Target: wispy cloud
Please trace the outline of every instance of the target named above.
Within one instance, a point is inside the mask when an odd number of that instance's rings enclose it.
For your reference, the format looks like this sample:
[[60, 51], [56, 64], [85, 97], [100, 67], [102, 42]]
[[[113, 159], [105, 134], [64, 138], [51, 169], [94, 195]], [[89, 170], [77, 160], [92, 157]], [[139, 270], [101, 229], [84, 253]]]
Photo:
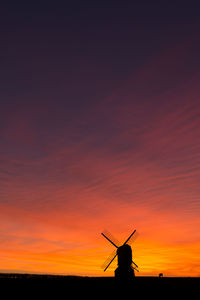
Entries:
[[[182, 54], [180, 45], [169, 51], [136, 72], [132, 78], [117, 89], [109, 96], [86, 107], [80, 112], [76, 113], [74, 108], [65, 114], [66, 108], [61, 106], [54, 112], [54, 105], [49, 105], [49, 112], [45, 111], [45, 105], [35, 106], [31, 100], [32, 105], [10, 111], [9, 118], [2, 118], [1, 139], [0, 166], [0, 226], [1, 256], [5, 258], [3, 269], [12, 268], [12, 263], [18, 269], [28, 268], [29, 261], [32, 271], [37, 264], [37, 270], [56, 270], [54, 259], [59, 265], [57, 272], [67, 270], [67, 266], [75, 273], [86, 268], [95, 274], [100, 273], [91, 266], [100, 261], [104, 245], [98, 235], [105, 226], [123, 240], [125, 234], [136, 226], [141, 233], [136, 254], [141, 264], [145, 264], [145, 272], [156, 272], [162, 265], [170, 275], [188, 272], [194, 266], [196, 274], [200, 272], [193, 255], [199, 250], [199, 240], [200, 186], [200, 130], [199, 75], [189, 69], [189, 78], [184, 74], [179, 81], [175, 83], [175, 77], [180, 75], [181, 70], [176, 72], [176, 68], [182, 66], [184, 61], [189, 59], [187, 48]], [[168, 270], [169, 260], [175, 261], [179, 251], [185, 252], [177, 265]], [[76, 256], [81, 256], [80, 261], [75, 264]], [[173, 69], [175, 74], [170, 78]], [[150, 264], [154, 263], [155, 271]], [[187, 262], [191, 258], [191, 265]], [[156, 266], [155, 256], [158, 262]]]

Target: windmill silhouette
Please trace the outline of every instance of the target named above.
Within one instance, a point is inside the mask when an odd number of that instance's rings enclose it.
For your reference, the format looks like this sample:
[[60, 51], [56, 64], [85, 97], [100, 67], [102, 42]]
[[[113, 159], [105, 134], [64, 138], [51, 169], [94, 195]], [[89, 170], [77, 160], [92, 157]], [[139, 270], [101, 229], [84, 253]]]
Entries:
[[133, 236], [135, 237], [136, 230], [134, 230], [131, 234], [121, 246], [119, 246], [119, 242], [108, 232], [104, 232], [100, 234], [105, 238], [116, 248], [117, 248], [106, 261], [102, 267], [104, 267], [103, 268], [105, 272], [117, 256], [118, 258], [118, 266], [116, 270], [115, 271], [115, 277], [121, 279], [130, 279], [134, 277], [135, 275], [134, 270], [135, 270], [139, 272], [137, 264], [132, 260], [132, 250], [130, 244], [133, 240]]

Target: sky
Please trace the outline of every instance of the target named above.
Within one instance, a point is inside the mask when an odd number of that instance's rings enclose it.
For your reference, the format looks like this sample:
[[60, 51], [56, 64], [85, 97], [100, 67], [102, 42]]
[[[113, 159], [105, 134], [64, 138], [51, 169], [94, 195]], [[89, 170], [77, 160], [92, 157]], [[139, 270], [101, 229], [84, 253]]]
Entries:
[[39, 273], [96, 276], [113, 276], [118, 260], [113, 262], [104, 274], [102, 266], [114, 249], [101, 235], [102, 231], [109, 230], [122, 244], [135, 228], [138, 234], [132, 244], [133, 259], [139, 267], [138, 276], [157, 276], [160, 272], [167, 276], [200, 276], [200, 84], [200, 70], [199, 5], [192, 2], [172, 1], [155, 2], [149, 1], [88, 1], [58, 2], [11, 2], [0, 5], [0, 31], [1, 39], [0, 58], [1, 62], [0, 75], [0, 265], [0, 272]]

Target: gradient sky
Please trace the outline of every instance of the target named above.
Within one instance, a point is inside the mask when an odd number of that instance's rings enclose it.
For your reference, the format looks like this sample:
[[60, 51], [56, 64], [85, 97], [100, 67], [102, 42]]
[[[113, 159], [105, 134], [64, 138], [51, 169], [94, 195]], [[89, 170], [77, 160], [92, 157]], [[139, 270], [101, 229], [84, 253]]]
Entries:
[[116, 262], [104, 273], [101, 266], [114, 249], [100, 234], [106, 228], [122, 243], [135, 228], [140, 233], [132, 245], [134, 261], [139, 265], [140, 275], [157, 275], [161, 272], [169, 276], [200, 276], [200, 70], [200, 35], [199, 8], [190, 2], [187, 6], [180, 1], [168, 1], [155, 3], [151, 1], [74, 1], [71, 5], [48, 1], [46, 5], [32, 1], [22, 4], [17, 3], [1, 4], [0, 15], [1, 48], [0, 89], [0, 272], [23, 272], [105, 276], [112, 276]]

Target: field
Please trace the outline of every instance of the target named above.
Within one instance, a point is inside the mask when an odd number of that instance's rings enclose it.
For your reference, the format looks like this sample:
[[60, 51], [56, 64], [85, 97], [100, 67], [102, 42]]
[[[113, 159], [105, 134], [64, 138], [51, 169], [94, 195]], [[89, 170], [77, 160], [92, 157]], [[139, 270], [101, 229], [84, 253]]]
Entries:
[[138, 297], [143, 299], [151, 296], [155, 299], [168, 298], [172, 299], [175, 297], [179, 299], [186, 296], [193, 300], [199, 294], [200, 282], [200, 278], [191, 278], [165, 277], [161, 278], [155, 277], [135, 277], [133, 280], [125, 282], [118, 281], [114, 278], [110, 277], [88, 277], [66, 276], [38, 275], [24, 274], [0, 274], [0, 287], [2, 292], [5, 291], [8, 297], [19, 297], [28, 299], [30, 296], [44, 299], [48, 299], [50, 297], [53, 299], [60, 299], [72, 297], [75, 298], [86, 297], [90, 299], [95, 299], [100, 297], [105, 299], [112, 298], [119, 296], [127, 297], [132, 299]]

